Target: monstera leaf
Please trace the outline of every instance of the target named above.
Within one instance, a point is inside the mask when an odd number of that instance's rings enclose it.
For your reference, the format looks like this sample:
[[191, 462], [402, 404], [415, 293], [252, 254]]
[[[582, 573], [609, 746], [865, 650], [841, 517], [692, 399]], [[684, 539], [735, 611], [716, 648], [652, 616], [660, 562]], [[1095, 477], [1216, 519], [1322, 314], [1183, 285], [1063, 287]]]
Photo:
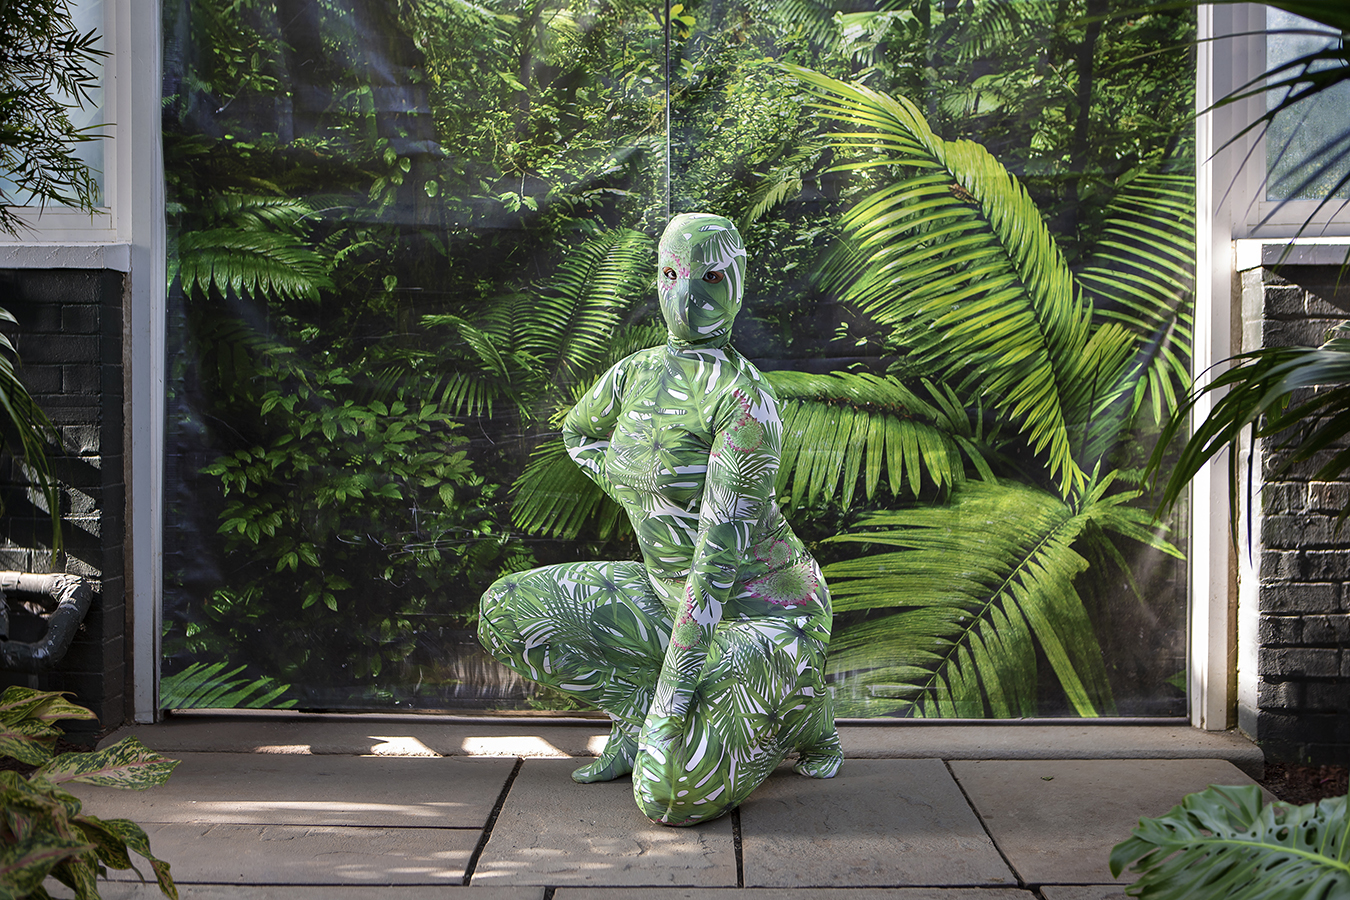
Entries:
[[1281, 803], [1263, 804], [1258, 785], [1216, 786], [1186, 796], [1180, 804], [1161, 817], [1141, 819], [1132, 837], [1112, 848], [1110, 870], [1116, 878], [1129, 866], [1141, 877], [1128, 891], [1131, 895], [1152, 900], [1343, 900], [1350, 897], [1350, 819], [1345, 796], [1296, 807]]

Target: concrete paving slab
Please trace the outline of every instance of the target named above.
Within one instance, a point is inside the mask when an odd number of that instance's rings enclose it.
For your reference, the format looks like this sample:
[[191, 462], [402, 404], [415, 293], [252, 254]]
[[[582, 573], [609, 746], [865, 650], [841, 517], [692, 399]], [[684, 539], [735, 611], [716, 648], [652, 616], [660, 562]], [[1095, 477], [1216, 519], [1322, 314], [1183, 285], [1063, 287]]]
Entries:
[[1016, 878], [1001, 859], [941, 759], [922, 760], [847, 760], [836, 778], [825, 780], [803, 778], [786, 767], [779, 768], [741, 807], [742, 852], [746, 887], [957, 885], [1016, 885]]
[[691, 828], [673, 828], [653, 824], [636, 809], [629, 778], [601, 784], [577, 785], [569, 779], [575, 760], [526, 760], [511, 788], [475, 870], [472, 884], [487, 886], [497, 884], [695, 886], [736, 886], [737, 874], [730, 816]]
[[606, 720], [550, 720], [552, 724], [541, 724], [535, 719], [476, 719], [452, 716], [315, 714], [251, 711], [245, 713], [179, 714], [152, 725], [124, 726], [102, 741], [103, 747], [132, 734], [151, 748], [167, 755], [195, 752], [259, 753], [277, 755], [358, 755], [430, 757], [445, 756], [552, 758], [592, 757], [599, 753], [610, 730]]
[[847, 758], [938, 758], [947, 760], [968, 759], [1226, 759], [1254, 778], [1261, 778], [1265, 759], [1257, 746], [1238, 732], [1206, 732], [1183, 723], [1134, 725], [1084, 724], [1076, 720], [1058, 724], [990, 723], [936, 724], [914, 721], [884, 725], [841, 725], [839, 729]]
[[1253, 781], [1227, 761], [1193, 760], [1122, 760], [952, 761], [951, 769], [994, 840], [1025, 883], [1079, 885], [1112, 882], [1107, 863], [1112, 846], [1128, 837], [1140, 817], [1164, 814], [1187, 794], [1214, 784], [1249, 784]]
[[132, 792], [87, 785], [71, 786], [90, 814], [106, 818], [129, 818], [137, 822], [452, 827], [482, 829], [515, 763], [509, 759], [438, 759], [318, 756], [314, 757], [227, 753], [185, 753], [167, 783], [149, 790]]
[[772, 900], [797, 897], [812, 900], [1035, 900], [1035, 895], [1028, 891], [1016, 889], [958, 888], [814, 888], [787, 890], [776, 888], [559, 888], [554, 895], [554, 900]]
[[[215, 751], [301, 755], [464, 756], [544, 758], [594, 757], [602, 748], [609, 729], [606, 723], [591, 719], [519, 718], [377, 714], [301, 714], [287, 711], [181, 712], [157, 724], [121, 728], [105, 741], [105, 745], [133, 733], [147, 745], [166, 754]], [[987, 723], [935, 724], [908, 720], [881, 725], [847, 724], [840, 727], [845, 754], [852, 758], [1035, 759], [1064, 758], [1226, 758], [1254, 777], [1261, 776], [1262, 755], [1252, 742], [1234, 732], [1205, 732], [1183, 724], [1136, 725], [1067, 723], [1061, 724]]]
[[[541, 887], [504, 887], [440, 886], [395, 887], [367, 885], [356, 887], [327, 886], [319, 887], [288, 885], [255, 886], [251, 885], [178, 885], [180, 900], [543, 900], [545, 889]], [[100, 894], [104, 900], [165, 900], [155, 884], [100, 883]], [[61, 898], [74, 895], [52, 892], [54, 897]]]
[[1041, 888], [1041, 892], [1045, 900], [1126, 900], [1126, 896], [1123, 883], [1113, 885], [1082, 885], [1068, 886], [1046, 885]]
[[[477, 829], [375, 828], [275, 825], [142, 824], [156, 856], [169, 862], [175, 882], [234, 885], [342, 885], [346, 884], [409, 885], [461, 884], [466, 866], [481, 834]], [[110, 878], [119, 881], [140, 881], [133, 871], [110, 870]]]

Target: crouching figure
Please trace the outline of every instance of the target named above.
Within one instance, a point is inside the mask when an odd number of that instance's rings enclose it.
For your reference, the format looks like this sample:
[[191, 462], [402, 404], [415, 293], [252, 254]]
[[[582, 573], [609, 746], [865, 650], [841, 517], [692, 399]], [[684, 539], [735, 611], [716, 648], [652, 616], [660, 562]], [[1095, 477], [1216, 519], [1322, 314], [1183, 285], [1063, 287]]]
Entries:
[[670, 332], [666, 345], [634, 353], [607, 371], [567, 416], [562, 431], [570, 455], [628, 514], [642, 551], [642, 562], [579, 562], [539, 568], [500, 579], [482, 596], [479, 637], [490, 653], [523, 676], [588, 701], [608, 713], [613, 725], [601, 757], [572, 773], [577, 782], [607, 781], [631, 773], [635, 800], [648, 818], [667, 825], [689, 825], [715, 818], [740, 804], [789, 753], [798, 753], [796, 771], [815, 778], [833, 777], [843, 759], [823, 672], [832, 619], [829, 595], [818, 565], [786, 522], [773, 497], [783, 429], [773, 391], [759, 371], [729, 345], [731, 329], [743, 295], [745, 254], [740, 236], [728, 219], [703, 213], [673, 218], [660, 243], [657, 275], [660, 307]]

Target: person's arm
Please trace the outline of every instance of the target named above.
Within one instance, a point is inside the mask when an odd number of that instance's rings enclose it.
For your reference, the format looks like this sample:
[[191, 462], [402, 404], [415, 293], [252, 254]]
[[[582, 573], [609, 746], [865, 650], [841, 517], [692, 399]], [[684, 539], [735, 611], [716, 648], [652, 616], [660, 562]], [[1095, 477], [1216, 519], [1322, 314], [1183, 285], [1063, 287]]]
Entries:
[[570, 456], [585, 473], [608, 493], [609, 485], [604, 468], [605, 455], [619, 414], [624, 377], [623, 366], [622, 361], [607, 371], [567, 414], [562, 427], [564, 444]]
[[780, 457], [781, 423], [773, 395], [762, 385], [748, 385], [727, 395], [717, 416], [702, 501], [698, 531], [685, 588], [684, 606], [674, 625], [655, 696], [640, 741], [644, 749], [660, 751], [682, 732], [696, 685], [702, 673], [715, 628], [736, 582], [741, 562], [752, 555], [752, 542], [756, 527], [774, 503], [774, 485]]

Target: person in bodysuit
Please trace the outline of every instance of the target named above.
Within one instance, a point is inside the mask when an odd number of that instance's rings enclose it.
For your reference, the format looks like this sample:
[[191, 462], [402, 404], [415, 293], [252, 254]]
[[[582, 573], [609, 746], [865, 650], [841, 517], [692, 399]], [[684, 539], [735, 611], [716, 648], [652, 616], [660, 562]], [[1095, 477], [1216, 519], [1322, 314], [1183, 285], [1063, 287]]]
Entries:
[[572, 774], [577, 782], [607, 781], [632, 772], [635, 801], [650, 820], [669, 825], [688, 825], [718, 817], [743, 801], [790, 752], [798, 751], [797, 772], [813, 777], [832, 778], [843, 760], [823, 671], [832, 618], [829, 594], [818, 565], [788, 525], [773, 498], [783, 429], [772, 389], [757, 370], [728, 344], [744, 288], [745, 250], [730, 220], [707, 214], [684, 214], [672, 220], [659, 243], [658, 299], [670, 333], [666, 345], [632, 354], [605, 373], [566, 417], [562, 434], [571, 457], [629, 514], [643, 562], [581, 562], [545, 567], [501, 578], [482, 597], [479, 633], [484, 648], [522, 676], [584, 699], [610, 714], [613, 730], [600, 758]]

